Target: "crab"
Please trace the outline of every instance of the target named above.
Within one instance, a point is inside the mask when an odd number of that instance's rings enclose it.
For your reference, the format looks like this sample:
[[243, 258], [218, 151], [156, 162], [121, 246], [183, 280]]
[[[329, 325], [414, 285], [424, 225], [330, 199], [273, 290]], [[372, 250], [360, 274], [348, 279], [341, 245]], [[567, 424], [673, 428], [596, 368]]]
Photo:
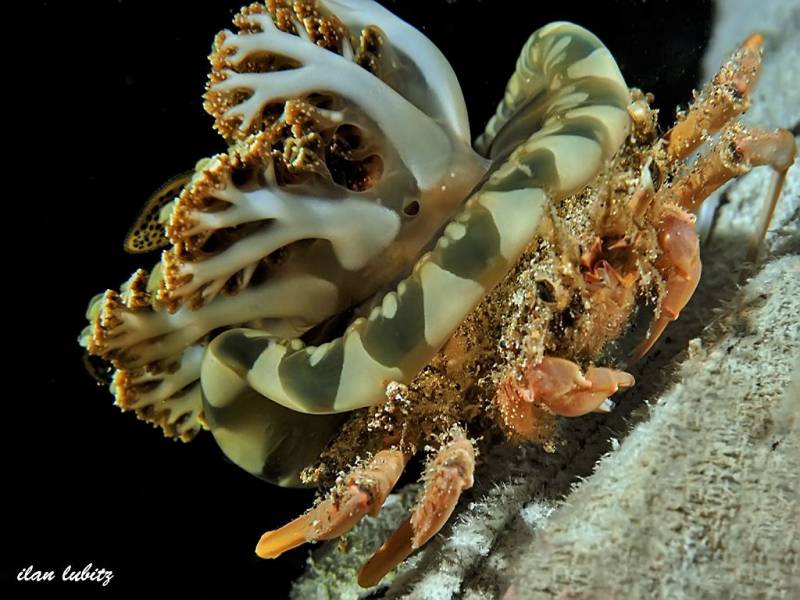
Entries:
[[[427, 448], [423, 490], [409, 516], [360, 570], [359, 584], [370, 587], [443, 528], [472, 479], [481, 447], [503, 440], [553, 445], [561, 418], [613, 410], [615, 393], [636, 383], [627, 369], [649, 351], [693, 295], [702, 271], [694, 216], [705, 198], [725, 182], [763, 164], [777, 173], [750, 251], [754, 259], [797, 149], [791, 132], [748, 129], [735, 120], [746, 108], [759, 71], [762, 37], [749, 36], [664, 136], [658, 129], [652, 97], [627, 86], [612, 56], [599, 39], [578, 25], [558, 21], [535, 31], [524, 46], [497, 112], [473, 145], [458, 79], [438, 49], [423, 35], [374, 2], [350, 0], [273, 0], [245, 7], [234, 19], [237, 32], [223, 31], [215, 37], [205, 104], [229, 150], [199, 162], [193, 172], [171, 180], [151, 197], [125, 243], [130, 252], [165, 249], [151, 272], [139, 268], [119, 291], [108, 290], [91, 301], [81, 342], [91, 355], [109, 364], [116, 403], [185, 442], [207, 428], [230, 460], [256, 476], [284, 486], [317, 486], [322, 495], [315, 507], [283, 527], [263, 534], [256, 547], [257, 556], [270, 559], [307, 542], [337, 538], [380, 509], [413, 456]], [[653, 318], [643, 334], [633, 323], [651, 312]], [[625, 357], [626, 340], [639, 336], [634, 351]], [[687, 162], [705, 144], [697, 160]]]

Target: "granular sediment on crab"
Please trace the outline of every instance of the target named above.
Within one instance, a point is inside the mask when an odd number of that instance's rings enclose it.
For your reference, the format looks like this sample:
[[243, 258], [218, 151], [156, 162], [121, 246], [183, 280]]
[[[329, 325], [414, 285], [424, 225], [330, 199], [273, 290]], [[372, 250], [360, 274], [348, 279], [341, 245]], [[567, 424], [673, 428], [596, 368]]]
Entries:
[[[780, 176], [759, 231], [763, 234], [796, 145], [790, 132], [751, 131], [727, 122], [746, 108], [760, 60], [760, 37], [751, 36], [665, 137], [659, 136], [649, 97], [628, 88], [611, 54], [593, 34], [571, 23], [554, 23], [537, 30], [524, 46], [498, 110], [472, 148], [463, 98], [452, 68], [428, 39], [376, 3], [333, 0], [282, 2], [249, 5], [234, 18], [237, 32], [224, 31], [215, 38], [205, 106], [230, 149], [199, 164], [175, 201], [163, 208], [164, 188], [148, 206], [147, 220], [157, 208], [171, 245], [151, 273], [140, 270], [117, 292], [110, 290], [92, 301], [81, 343], [117, 368], [112, 389], [119, 404], [184, 440], [207, 426], [226, 455], [245, 470], [280, 485], [315, 484], [332, 491], [303, 516], [261, 537], [255, 552], [267, 559], [306, 542], [338, 538], [367, 514], [376, 514], [413, 455], [429, 450], [419, 499], [404, 522], [362, 569], [358, 582], [369, 587], [442, 528], [464, 490], [470, 487], [479, 448], [504, 437], [558, 447], [559, 417], [612, 410], [614, 393], [633, 385], [633, 377], [622, 369], [625, 335], [648, 302], [655, 316], [631, 360], [642, 357], [690, 299], [700, 277], [699, 246], [692, 213], [717, 186], [757, 165], [770, 165]], [[723, 129], [720, 139], [689, 168], [683, 162], [712, 132]], [[128, 246], [138, 249], [158, 246], [150, 237]]]

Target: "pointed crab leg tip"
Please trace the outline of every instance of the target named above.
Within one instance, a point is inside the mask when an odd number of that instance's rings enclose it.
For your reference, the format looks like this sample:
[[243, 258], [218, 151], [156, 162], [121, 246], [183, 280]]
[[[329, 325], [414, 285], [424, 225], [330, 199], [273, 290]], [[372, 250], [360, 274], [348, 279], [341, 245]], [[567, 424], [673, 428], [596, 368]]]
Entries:
[[646, 355], [650, 348], [650, 345], [642, 345], [641, 347], [637, 348], [634, 352], [628, 359], [626, 364], [626, 368], [631, 368], [634, 366]]
[[749, 48], [756, 48], [762, 46], [764, 41], [764, 37], [761, 33], [755, 32], [746, 38], [742, 46]]
[[669, 323], [671, 319], [661, 316], [652, 326], [648, 338], [642, 342], [638, 348], [634, 352], [628, 361], [627, 366], [629, 368], [634, 365], [646, 355], [656, 344]]
[[307, 542], [305, 534], [306, 525], [304, 516], [299, 518], [276, 530], [266, 532], [261, 537], [256, 547], [255, 551], [258, 556], [263, 559], [271, 559], [276, 558], [287, 551], [302, 545]]
[[358, 584], [363, 588], [373, 587], [381, 581], [383, 577], [410, 555], [414, 549], [412, 542], [413, 530], [410, 517], [404, 521], [392, 535], [363, 566], [358, 575]]

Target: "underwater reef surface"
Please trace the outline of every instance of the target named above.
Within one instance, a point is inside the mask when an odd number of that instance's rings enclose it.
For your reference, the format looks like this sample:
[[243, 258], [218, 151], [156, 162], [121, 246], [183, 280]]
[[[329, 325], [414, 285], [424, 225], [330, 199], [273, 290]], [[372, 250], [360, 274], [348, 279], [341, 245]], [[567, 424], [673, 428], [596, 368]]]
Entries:
[[[294, 584], [293, 598], [365, 597], [445, 599], [584, 597], [797, 597], [800, 591], [799, 491], [795, 473], [800, 472], [800, 186], [800, 166], [797, 160], [790, 171], [758, 264], [743, 287], [737, 284], [750, 234], [769, 187], [771, 172], [760, 168], [721, 190], [704, 218], [703, 277], [694, 298], [648, 358], [634, 371], [638, 382], [611, 415], [570, 420], [565, 427], [565, 442], [554, 455], [536, 447], [500, 447], [477, 469], [474, 488], [464, 496], [457, 516], [441, 535], [403, 565], [392, 581], [370, 592], [357, 587], [354, 571], [397, 523], [415, 494], [408, 488], [393, 498], [377, 519], [367, 519], [347, 537], [345, 553], [335, 544], [322, 545], [310, 558], [306, 574]], [[744, 122], [765, 127], [788, 127], [797, 134], [800, 121], [800, 51], [794, 35], [800, 27], [800, 6], [792, 0], [759, 2], [717, 1], [715, 26], [704, 63], [704, 81], [710, 78], [726, 55], [755, 28], [766, 36], [763, 73]]]

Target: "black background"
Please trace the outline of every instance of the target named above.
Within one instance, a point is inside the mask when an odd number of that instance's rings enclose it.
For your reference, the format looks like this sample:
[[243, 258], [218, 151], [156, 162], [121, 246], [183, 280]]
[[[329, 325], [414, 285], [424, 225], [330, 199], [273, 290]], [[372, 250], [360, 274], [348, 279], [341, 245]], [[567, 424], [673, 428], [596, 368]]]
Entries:
[[[273, 488], [226, 462], [207, 433], [187, 445], [166, 440], [158, 431], [119, 411], [107, 390], [98, 387], [83, 369], [77, 339], [88, 298], [107, 287], [117, 287], [143, 260], [122, 252], [121, 241], [147, 195], [171, 175], [192, 167], [197, 159], [224, 149], [201, 105], [211, 41], [217, 30], [228, 27], [238, 1], [31, 3], [32, 12], [7, 21], [5, 152], [13, 154], [4, 189], [6, 266], [12, 269], [5, 282], [6, 345], [3, 444], [3, 555], [0, 580], [5, 588], [26, 565], [59, 573], [69, 564], [81, 569], [87, 562], [114, 571], [114, 580], [103, 592], [207, 590], [217, 587], [279, 598], [287, 595], [291, 580], [301, 573], [306, 553], [298, 549], [274, 561], [260, 561], [252, 552], [259, 535], [300, 514], [313, 498], [311, 492]], [[666, 127], [678, 103], [687, 103], [698, 80], [698, 62], [707, 40], [711, 9], [708, 2], [683, 3], [628, 0], [595, 3], [425, 0], [383, 3], [427, 34], [450, 60], [461, 82], [475, 136], [493, 113], [523, 42], [533, 30], [555, 19], [572, 20], [593, 30], [613, 52], [628, 83], [654, 93]], [[69, 586], [81, 594], [98, 584], [85, 583]], [[25, 584], [42, 591], [51, 584]]]

